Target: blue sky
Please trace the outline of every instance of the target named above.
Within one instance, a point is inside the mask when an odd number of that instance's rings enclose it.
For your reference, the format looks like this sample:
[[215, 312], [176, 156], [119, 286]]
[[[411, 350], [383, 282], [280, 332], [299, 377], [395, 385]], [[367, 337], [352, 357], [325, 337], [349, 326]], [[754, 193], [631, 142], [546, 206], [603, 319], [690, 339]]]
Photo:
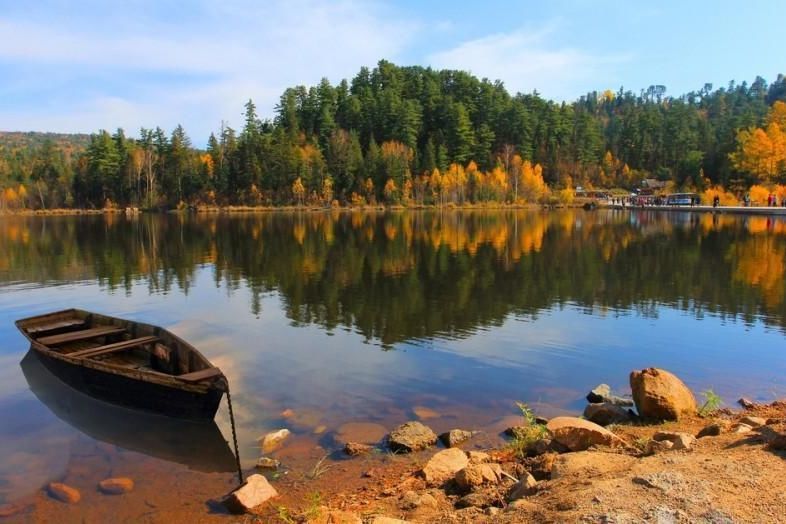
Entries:
[[786, 72], [784, 41], [786, 3], [781, 0], [648, 2], [589, 0], [518, 1], [488, 0], [483, 2], [355, 0], [324, 2], [308, 0], [233, 0], [215, 1], [127, 0], [122, 2], [46, 0], [29, 2], [0, 0], [0, 130], [83, 132], [123, 127], [133, 136], [140, 126], [171, 128], [182, 122], [195, 144], [204, 144], [210, 131], [218, 128], [222, 120], [240, 127], [243, 101], [253, 97], [262, 117], [271, 117], [282, 89], [295, 84], [314, 84], [324, 77], [335, 83], [384, 58], [399, 64], [466, 69], [481, 77], [502, 80], [511, 92], [537, 90], [546, 98], [570, 101], [591, 90], [624, 87], [636, 92], [653, 84], [663, 84], [673, 96], [702, 87], [706, 81], [720, 87], [730, 80], [751, 81], [759, 74], [769, 81]]

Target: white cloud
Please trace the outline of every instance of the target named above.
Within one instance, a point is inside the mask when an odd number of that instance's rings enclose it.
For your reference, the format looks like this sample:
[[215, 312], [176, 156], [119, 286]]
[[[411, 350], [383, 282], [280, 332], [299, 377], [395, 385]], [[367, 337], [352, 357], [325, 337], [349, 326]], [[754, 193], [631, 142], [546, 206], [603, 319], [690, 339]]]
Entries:
[[536, 89], [547, 98], [553, 98], [571, 100], [591, 89], [600, 89], [613, 84], [616, 79], [615, 67], [631, 58], [626, 55], [598, 55], [569, 47], [551, 47], [549, 41], [556, 31], [556, 25], [550, 25], [537, 31], [522, 29], [507, 33], [499, 33], [464, 42], [451, 49], [436, 52], [429, 56], [428, 61], [433, 67], [469, 70], [475, 75], [493, 80], [502, 80], [510, 92], [531, 92]]
[[[239, 1], [188, 6], [191, 13], [149, 13], [151, 5], [139, 1], [123, 10], [97, 6], [98, 14], [57, 13], [56, 5], [47, 16], [0, 18], [0, 72], [4, 66], [22, 72], [3, 88], [4, 98], [18, 101], [13, 104], [0, 102], [0, 121], [5, 130], [45, 130], [75, 132], [122, 126], [133, 132], [141, 126], [159, 125], [169, 128], [182, 121], [196, 143], [202, 143], [211, 129], [217, 129], [222, 119], [238, 125], [245, 100], [253, 97], [262, 117], [270, 117], [282, 90], [296, 84], [312, 84], [327, 76], [332, 82], [354, 75], [361, 66], [374, 64], [381, 58], [396, 59], [418, 31], [416, 24], [401, 20], [377, 3], [348, 0], [327, 4], [308, 0], [265, 2]], [[45, 82], [50, 75], [57, 75], [58, 90], [47, 90]], [[39, 92], [39, 101], [25, 100], [25, 91]], [[181, 10], [176, 3], [168, 8]]]

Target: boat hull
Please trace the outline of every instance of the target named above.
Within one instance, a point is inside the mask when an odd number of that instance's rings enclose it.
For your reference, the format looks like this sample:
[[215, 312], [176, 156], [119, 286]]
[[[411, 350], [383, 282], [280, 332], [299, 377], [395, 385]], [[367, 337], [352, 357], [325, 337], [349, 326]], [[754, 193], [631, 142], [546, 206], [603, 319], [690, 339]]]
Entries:
[[86, 366], [53, 356], [46, 351], [39, 351], [34, 344], [33, 348], [37, 353], [43, 365], [69, 386], [97, 399], [132, 408], [184, 419], [197, 420], [213, 420], [221, 401], [224, 392], [214, 386], [203, 391], [185, 390], [177, 387], [140, 380], [104, 370]]

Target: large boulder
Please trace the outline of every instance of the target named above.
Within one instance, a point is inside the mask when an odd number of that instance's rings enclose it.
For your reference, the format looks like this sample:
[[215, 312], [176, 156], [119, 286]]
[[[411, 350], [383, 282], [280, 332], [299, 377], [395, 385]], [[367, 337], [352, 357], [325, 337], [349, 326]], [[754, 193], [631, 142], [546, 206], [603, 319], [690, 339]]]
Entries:
[[557, 417], [550, 420], [546, 427], [554, 440], [563, 445], [572, 451], [580, 451], [585, 450], [592, 446], [623, 446], [626, 444], [620, 438], [604, 428], [592, 422], [575, 417]]
[[388, 445], [392, 451], [408, 452], [417, 451], [428, 448], [437, 442], [437, 435], [428, 427], [417, 421], [409, 421], [395, 428], [388, 437]]
[[246, 479], [245, 483], [225, 497], [223, 501], [224, 506], [231, 512], [237, 514], [245, 513], [262, 504], [268, 500], [279, 495], [274, 488], [263, 475], [253, 474]]
[[648, 368], [640, 371], [633, 371], [630, 376], [630, 383], [634, 399], [639, 415], [645, 418], [661, 420], [678, 420], [681, 416], [697, 414], [697, 407], [695, 397], [688, 387], [677, 377], [665, 370], [654, 368]]
[[450, 448], [438, 452], [429, 460], [422, 470], [422, 474], [426, 482], [430, 485], [438, 485], [443, 483], [454, 476], [460, 470], [466, 467], [469, 462], [467, 455], [461, 450], [457, 448]]

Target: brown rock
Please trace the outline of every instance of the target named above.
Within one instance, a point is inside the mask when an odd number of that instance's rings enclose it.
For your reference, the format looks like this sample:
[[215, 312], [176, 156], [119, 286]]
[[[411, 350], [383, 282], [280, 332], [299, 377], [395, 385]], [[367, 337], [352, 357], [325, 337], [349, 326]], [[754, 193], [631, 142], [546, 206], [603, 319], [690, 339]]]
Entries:
[[751, 432], [753, 428], [750, 425], [742, 423], [733, 423], [730, 429], [732, 433], [741, 434]]
[[779, 434], [775, 436], [770, 441], [768, 445], [769, 448], [775, 450], [786, 450], [786, 434]]
[[744, 397], [743, 397], [738, 400], [738, 404], [744, 408], [745, 409], [751, 409], [757, 406], [758, 405], [754, 402]]
[[512, 501], [517, 500], [534, 493], [537, 482], [535, 478], [527, 472], [517, 483], [512, 486], [507, 495], [508, 501]]
[[502, 470], [499, 464], [493, 463], [486, 463], [482, 464], [470, 464], [456, 473], [455, 478], [456, 483], [464, 490], [469, 490], [485, 484], [495, 484], [499, 482], [502, 477]]
[[334, 438], [338, 444], [343, 446], [348, 442], [354, 442], [373, 445], [381, 441], [387, 432], [386, 428], [379, 424], [368, 422], [350, 422], [341, 425], [335, 432]]
[[439, 485], [451, 478], [459, 471], [467, 466], [469, 462], [467, 455], [461, 450], [457, 448], [450, 448], [438, 452], [433, 456], [423, 468], [421, 473], [426, 481], [429, 485]]
[[550, 420], [546, 427], [551, 434], [554, 440], [565, 446], [572, 451], [580, 451], [585, 450], [592, 446], [600, 445], [605, 446], [623, 446], [626, 444], [620, 438], [604, 428], [592, 422], [574, 417], [557, 417]]
[[425, 493], [421, 495], [414, 491], [410, 490], [403, 494], [400, 500], [399, 507], [404, 510], [412, 510], [419, 507], [434, 507], [438, 504], [436, 500], [432, 495]]
[[362, 519], [357, 515], [351, 512], [339, 510], [331, 509], [323, 507], [320, 512], [320, 517], [316, 520], [314, 524], [362, 524]]
[[496, 500], [495, 494], [486, 492], [473, 492], [461, 497], [456, 503], [456, 508], [467, 508], [471, 507], [478, 508], [486, 508], [492, 505]]
[[62, 502], [70, 504], [78, 503], [81, 499], [81, 494], [77, 489], [62, 483], [53, 483], [48, 484], [48, 493], [54, 498]]
[[468, 457], [470, 463], [482, 463], [490, 461], [490, 456], [488, 453], [477, 451], [467, 451], [466, 453]]
[[224, 506], [231, 512], [237, 514], [245, 513], [262, 504], [268, 500], [278, 496], [278, 492], [274, 488], [263, 475], [253, 474], [246, 479], [245, 483], [225, 497], [223, 501]]
[[455, 447], [470, 439], [473, 435], [473, 433], [469, 431], [458, 429], [454, 429], [447, 432], [440, 434], [438, 438], [445, 446], [450, 448]]
[[725, 431], [727, 431], [730, 424], [724, 421], [725, 422], [716, 422], [708, 425], [701, 429], [697, 435], [697, 438], [701, 438], [709, 436], [718, 436]]
[[511, 502], [505, 511], [536, 511], [541, 508], [535, 503], [525, 499], [519, 499]]
[[671, 450], [675, 447], [674, 443], [668, 440], [656, 441], [658, 440], [651, 440], [647, 443], [646, 454], [654, 454], [662, 452]]
[[419, 422], [415, 421], [411, 421], [403, 424], [394, 429], [390, 434], [388, 438], [388, 445], [393, 451], [410, 452], [425, 449], [435, 444], [437, 440], [437, 436], [431, 429]]
[[370, 453], [374, 450], [373, 446], [365, 444], [353, 442], [347, 442], [344, 447], [344, 451], [347, 455], [352, 456], [357, 456]]
[[125, 477], [118, 477], [114, 478], [109, 478], [101, 481], [98, 486], [101, 491], [106, 494], [117, 495], [131, 492], [134, 488], [134, 482], [132, 479]]
[[767, 424], [767, 420], [761, 417], [750, 416], [746, 416], [739, 420], [740, 422], [748, 425], [752, 427], [758, 427], [763, 426]]
[[277, 470], [280, 466], [280, 461], [272, 458], [266, 457], [260, 457], [256, 464], [256, 468], [260, 469], [273, 470]]
[[679, 378], [665, 370], [654, 368], [648, 368], [641, 371], [633, 371], [630, 376], [630, 383], [638, 413], [644, 418], [663, 420], [677, 420], [682, 416], [696, 414], [697, 410], [696, 400], [693, 394]]
[[691, 450], [697, 438], [687, 433], [659, 431], [653, 435], [653, 440], [661, 442], [666, 441], [671, 442], [673, 445], [672, 449], [677, 450]]
[[374, 516], [369, 522], [369, 524], [409, 524], [409, 521], [397, 519], [385, 516]]
[[12, 516], [24, 510], [26, 506], [18, 504], [13, 503], [4, 504], [0, 505], [0, 518], [4, 518]]
[[611, 424], [628, 422], [632, 419], [630, 413], [624, 408], [618, 405], [610, 403], [599, 403], [595, 404], [590, 404], [585, 408], [583, 416], [588, 420], [602, 426], [606, 426]]

